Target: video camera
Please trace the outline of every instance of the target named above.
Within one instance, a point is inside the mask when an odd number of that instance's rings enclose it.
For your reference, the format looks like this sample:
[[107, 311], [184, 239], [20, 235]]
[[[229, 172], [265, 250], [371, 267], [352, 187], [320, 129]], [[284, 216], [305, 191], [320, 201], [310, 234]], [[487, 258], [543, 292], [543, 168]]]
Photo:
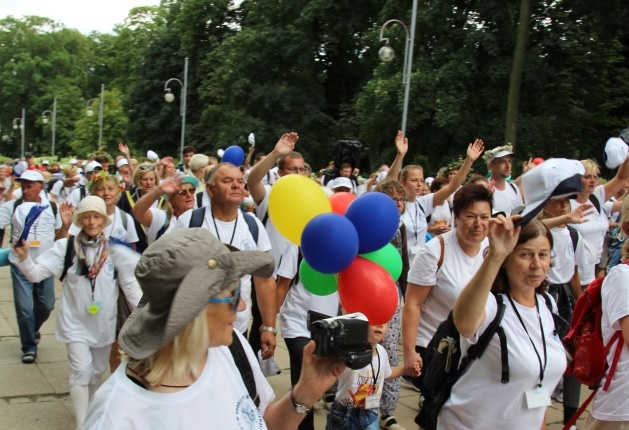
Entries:
[[363, 368], [372, 362], [372, 348], [369, 342], [369, 322], [363, 313], [355, 313], [336, 317], [332, 317], [313, 311], [308, 311], [308, 327], [311, 332], [311, 339], [316, 341], [315, 355], [326, 357], [339, 356], [343, 358], [347, 367], [355, 370]]

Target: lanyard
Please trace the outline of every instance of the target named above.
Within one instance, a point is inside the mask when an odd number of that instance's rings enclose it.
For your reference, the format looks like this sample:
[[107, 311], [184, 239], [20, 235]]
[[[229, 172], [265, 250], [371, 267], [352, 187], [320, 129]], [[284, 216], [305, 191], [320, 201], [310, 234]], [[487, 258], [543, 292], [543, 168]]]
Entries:
[[420, 223], [419, 215], [420, 207], [420, 206], [416, 199], [414, 202], [415, 204], [415, 217], [413, 217], [409, 210], [409, 216], [411, 220], [413, 226], [413, 230], [415, 241], [415, 245], [419, 244], [418, 243], [418, 235]]
[[507, 296], [514, 310], [532, 345], [537, 356], [540, 368], [540, 373], [539, 382], [538, 386], [541, 387], [544, 376], [544, 373], [547, 362], [547, 351], [544, 332], [540, 314], [539, 311], [539, 306], [536, 294], [535, 301], [537, 313], [539, 321], [542, 341], [543, 346], [544, 362], [542, 367], [542, 361], [539, 353], [515, 305], [510, 295], [508, 293]]
[[[108, 256], [108, 243], [104, 236], [101, 236], [101, 245], [98, 251], [94, 256], [94, 259], [90, 267], [88, 272], [87, 277], [90, 281], [91, 291], [91, 296], [93, 302], [94, 298], [95, 286], [96, 278], [102, 269], [106, 260]], [[86, 248], [82, 244], [83, 250], [83, 254], [87, 257]]]
[[373, 362], [373, 358], [370, 363], [372, 371], [373, 379], [373, 385], [374, 389], [377, 385], [377, 381], [380, 373], [381, 368], [380, 355], [376, 347], [376, 351], [378, 360], [378, 368], [377, 373], [374, 369]]
[[[216, 235], [219, 240], [223, 243], [224, 243], [221, 238], [213, 213], [213, 211], [211, 208], [211, 213], [214, 226], [216, 231]], [[234, 226], [231, 238], [229, 244], [231, 246], [235, 235], [238, 219], [238, 214], [234, 223]]]

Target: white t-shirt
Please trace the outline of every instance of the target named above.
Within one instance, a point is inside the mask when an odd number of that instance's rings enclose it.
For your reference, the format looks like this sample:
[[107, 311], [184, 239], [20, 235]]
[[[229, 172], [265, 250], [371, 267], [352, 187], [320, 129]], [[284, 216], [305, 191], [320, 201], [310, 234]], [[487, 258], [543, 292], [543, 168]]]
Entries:
[[[208, 207], [210, 206], [210, 199], [208, 193], [205, 191], [203, 191], [202, 194], [201, 206]], [[194, 206], [195, 209], [199, 207], [198, 204], [198, 192], [196, 195], [195, 193]]]
[[[290, 243], [277, 229], [274, 225], [269, 215], [265, 224], [265, 227], [271, 243], [272, 248], [270, 252], [275, 261], [275, 265], [274, 276], [276, 276], [280, 260], [285, 250]], [[264, 219], [268, 213], [269, 196], [271, 190], [271, 186], [265, 186], [266, 193], [264, 198], [256, 208], [256, 215], [260, 221], [264, 221]]]
[[[137, 253], [124, 246], [110, 246], [107, 259], [101, 271], [96, 277], [93, 291], [94, 301], [99, 302], [102, 307], [97, 314], [89, 314], [88, 307], [92, 302], [92, 289], [90, 280], [86, 277], [77, 275], [78, 259], [75, 254], [72, 265], [68, 269], [57, 310], [55, 335], [57, 340], [65, 343], [80, 342], [95, 348], [109, 345], [114, 343], [118, 309], [118, 282], [123, 289], [130, 304], [135, 307], [143, 295], [135, 277], [135, 269], [140, 257]], [[72, 243], [68, 244], [68, 238], [57, 240], [52, 248], [37, 258], [36, 262], [29, 258], [17, 266], [31, 282], [38, 282], [48, 277], [61, 274], [63, 270], [67, 246], [74, 246]], [[93, 261], [97, 250], [93, 248], [86, 248], [87, 261]], [[117, 278], [113, 277], [116, 268]]]
[[438, 238], [434, 238], [422, 247], [410, 267], [408, 275], [408, 282], [422, 287], [409, 286], [406, 288], [425, 288], [432, 287], [421, 308], [420, 321], [416, 345], [426, 347], [434, 334], [439, 324], [446, 319], [460, 293], [483, 263], [485, 250], [488, 246], [488, 238], [484, 239], [481, 243], [479, 251], [474, 257], [469, 257], [461, 248], [456, 237], [456, 229], [443, 234], [442, 237], [445, 245], [443, 262], [441, 268], [437, 270], [438, 262], [441, 252], [441, 244]]
[[338, 389], [335, 400], [344, 405], [354, 407], [365, 407], [366, 396], [375, 395], [381, 396], [383, 387], [384, 380], [390, 376], [392, 372], [386, 350], [381, 345], [376, 344], [376, 353], [372, 358], [371, 364], [359, 370], [354, 370], [348, 367], [344, 371], [340, 376], [338, 382]]
[[[209, 207], [205, 211], [205, 215], [201, 227], [205, 228], [209, 231], [223, 243], [232, 245], [240, 250], [248, 250], [271, 251], [271, 244], [266, 231], [259, 220], [254, 217], [259, 229], [257, 245], [244, 218], [245, 215], [239, 210], [237, 212], [237, 220], [228, 222], [213, 219], [212, 212]], [[241, 278], [240, 293], [241, 297], [246, 304], [246, 309], [242, 311], [238, 312], [234, 325], [237, 330], [243, 333], [248, 329], [250, 323], [251, 311], [251, 275], [247, 274]], [[189, 210], [179, 217], [172, 230], [180, 228], [188, 228], [193, 211]], [[218, 229], [216, 231], [215, 224]]]
[[[300, 280], [289, 289], [285, 299], [280, 309], [280, 326], [283, 338], [311, 337], [307, 325], [307, 315], [309, 309], [318, 312], [331, 316], [336, 316], [338, 312], [339, 300], [338, 291], [326, 296], [320, 296], [309, 293]], [[292, 280], [298, 271], [297, 263], [298, 259], [298, 247], [290, 242], [281, 258], [281, 263], [277, 271], [277, 275]]]
[[503, 191], [496, 188], [494, 188], [493, 197], [493, 213], [504, 212], [507, 216], [510, 215], [513, 209], [523, 204], [523, 199], [517, 185], [507, 182]]
[[[138, 242], [138, 236], [132, 216], [126, 213], [117, 207], [115, 207], [114, 213], [110, 216], [111, 224], [103, 229], [104, 234], [108, 237], [118, 239], [130, 244]], [[82, 230], [73, 223], [69, 229], [69, 234], [76, 237], [79, 233]], [[126, 231], [122, 219], [123, 215], [127, 218]]]
[[56, 196], [56, 203], [60, 204], [66, 201], [71, 193], [76, 189], [76, 186], [68, 187], [63, 186], [64, 181], [61, 179], [54, 183], [52, 189], [50, 190], [50, 194]]
[[[13, 245], [17, 242], [24, 228], [26, 217], [32, 208], [37, 205], [48, 206], [38, 217], [31, 227], [27, 239], [30, 245], [29, 253], [34, 260], [53, 246], [55, 237], [55, 230], [62, 228], [62, 222], [59, 211], [58, 204], [56, 218], [48, 200], [42, 198], [41, 203], [29, 202], [24, 201], [14, 210], [16, 199], [8, 202], [0, 207], [0, 228], [5, 228], [11, 223], [11, 238]], [[12, 249], [9, 255], [9, 262], [16, 265], [19, 261], [19, 258], [13, 249]], [[32, 245], [39, 242], [39, 246]]]
[[[168, 222], [168, 218], [166, 213], [164, 210], [155, 208], [148, 208], [152, 213], [152, 221], [150, 227], [146, 231], [147, 240], [149, 245], [155, 242], [158, 233], [163, 227], [166, 222]], [[162, 236], [163, 236], [171, 232], [174, 228], [178, 218], [176, 216], [172, 215], [171, 219], [168, 226], [164, 232]]]
[[[605, 192], [603, 184], [595, 188], [593, 195], [601, 203], [601, 209], [598, 213], [595, 208], [591, 208], [593, 213], [584, 218], [589, 221], [578, 224], [571, 224], [581, 235], [586, 245], [587, 264], [579, 266], [579, 274], [582, 286], [588, 284], [595, 279], [595, 265], [599, 264], [602, 253], [604, 237], [609, 227], [608, 220], [603, 210], [602, 205], [605, 201]], [[570, 200], [572, 210], [582, 205], [575, 200]], [[591, 204], [589, 201], [585, 204]]]
[[[619, 320], [629, 315], [629, 267], [625, 264], [619, 264], [611, 269], [604, 281], [601, 289], [602, 305], [602, 312], [601, 327], [604, 345], [608, 343], [615, 331], [621, 329]], [[598, 420], [611, 421], [629, 421], [629, 351], [625, 343], [621, 344], [622, 350], [614, 375], [607, 392], [599, 389], [594, 398], [592, 408], [592, 416]], [[613, 355], [616, 349], [615, 345], [610, 350], [607, 357], [608, 363], [612, 363]]]
[[421, 246], [425, 244], [428, 225], [426, 218], [433, 213], [433, 198], [434, 194], [428, 194], [428, 195], [416, 197], [415, 201], [410, 201], [406, 203], [406, 209], [401, 219], [406, 227], [407, 235], [407, 243], [409, 263], [412, 263]]
[[81, 194], [82, 188], [84, 191], [84, 197], [90, 195], [86, 187], [76, 187], [69, 195], [66, 201], [70, 202], [75, 208], [77, 208], [79, 203], [80, 203], [81, 198]]
[[454, 226], [453, 213], [452, 214], [450, 203], [446, 200], [440, 205], [435, 207], [431, 216], [430, 225], [432, 226], [438, 221], [445, 221], [447, 226]]
[[576, 266], [584, 264], [586, 257], [585, 245], [583, 239], [577, 231], [579, 236], [577, 241], [576, 252], [568, 228], [555, 227], [550, 229], [553, 239], [553, 248], [551, 258], [551, 265], [548, 270], [547, 274], [547, 278], [550, 284], [566, 284], [572, 279]]
[[[553, 320], [544, 298], [538, 295], [537, 299], [539, 311], [514, 303], [531, 338], [528, 337], [513, 308], [505, 295], [506, 310], [501, 323], [507, 339], [510, 381], [505, 384], [500, 383], [501, 367], [501, 349], [498, 336], [493, 337], [481, 358], [474, 361], [453, 387], [451, 395], [440, 411], [438, 429], [500, 429], [539, 430], [545, 417], [546, 407], [528, 409], [526, 405], [525, 392], [536, 387], [540, 378], [540, 367], [536, 352], [531, 343], [531, 339], [545, 367], [542, 388], [548, 390], [548, 398], [563, 375], [567, 363], [563, 346], [559, 337], [555, 334]], [[475, 343], [495, 317], [497, 310], [497, 303], [493, 294], [489, 294], [485, 309], [485, 319], [474, 337], [469, 339], [461, 338], [462, 355], [465, 356], [470, 346]], [[542, 324], [548, 359], [544, 361], [542, 333], [540, 329], [540, 316]]]
[[125, 375], [127, 363], [122, 363], [118, 368], [96, 393], [88, 412], [83, 430], [101, 430], [121, 428], [132, 429], [194, 430], [217, 429], [267, 429], [263, 417], [267, 408], [274, 400], [273, 390], [262, 374], [258, 363], [246, 340], [240, 337], [252, 368], [260, 401], [258, 409], [249, 395], [227, 346], [209, 348], [205, 367], [198, 380], [187, 388], [175, 393], [155, 393], [139, 387]]

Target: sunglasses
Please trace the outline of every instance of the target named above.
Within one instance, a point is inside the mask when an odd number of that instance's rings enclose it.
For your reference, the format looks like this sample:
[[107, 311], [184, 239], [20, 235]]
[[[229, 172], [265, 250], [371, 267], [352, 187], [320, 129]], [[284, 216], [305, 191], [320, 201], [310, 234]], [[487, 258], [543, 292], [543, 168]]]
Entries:
[[190, 188], [188, 189], [183, 189], [177, 192], [176, 194], [180, 196], [185, 196], [186, 194], [193, 195], [194, 195], [196, 190], [194, 188]]
[[283, 169], [290, 173], [309, 173], [310, 171], [310, 169], [306, 168], [302, 168], [292, 167]]
[[144, 164], [139, 166], [138, 165], [138, 169], [142, 171], [150, 170], [153, 171], [156, 169], [155, 165], [149, 164]]
[[237, 310], [240, 298], [240, 282], [238, 286], [234, 292], [232, 297], [213, 297], [208, 299], [208, 303], [213, 304], [231, 303], [233, 308], [232, 309], [234, 313], [237, 313]]

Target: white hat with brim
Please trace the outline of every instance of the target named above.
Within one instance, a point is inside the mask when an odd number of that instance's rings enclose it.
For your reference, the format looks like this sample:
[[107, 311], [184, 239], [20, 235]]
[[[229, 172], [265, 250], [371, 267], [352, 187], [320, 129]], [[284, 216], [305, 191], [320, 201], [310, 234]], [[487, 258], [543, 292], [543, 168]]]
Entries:
[[125, 165], [129, 165], [128, 160], [123, 158], [124, 159], [120, 159], [116, 164], [116, 166], [119, 170], [119, 168]]
[[93, 172], [96, 168], [98, 168], [102, 169], [102, 165], [98, 162], [94, 161], [92, 161], [88, 163], [85, 168], [85, 173], [89, 173]]
[[353, 186], [352, 182], [349, 178], [345, 177], [338, 177], [334, 179], [331, 188], [332, 190], [343, 187], [352, 190]]
[[135, 270], [136, 278], [144, 293], [143, 298], [122, 327], [118, 339], [120, 347], [132, 358], [141, 360], [150, 357], [171, 341], [193, 320], [207, 307], [208, 299], [219, 294], [246, 274], [266, 278], [273, 274], [274, 261], [268, 252], [258, 251], [237, 251], [231, 252], [227, 245], [223, 244], [206, 229], [202, 228], [177, 229], [153, 243], [145, 250]]
[[111, 224], [111, 220], [107, 214], [106, 205], [103, 199], [97, 196], [88, 196], [81, 200], [80, 202], [75, 212], [74, 212], [72, 220], [74, 225], [82, 229], [82, 226], [79, 222], [79, 216], [84, 213], [89, 212], [95, 212], [102, 216], [105, 220], [104, 228], [105, 227]]
[[607, 168], [611, 169], [615, 169], [619, 167], [627, 158], [629, 152], [629, 148], [627, 144], [622, 138], [618, 137], [614, 137], [609, 139], [606, 143], [603, 155], [603, 160]]
[[16, 181], [20, 181], [39, 182], [43, 183], [44, 179], [41, 173], [37, 171], [33, 170], [26, 170], [21, 174], [19, 178], [16, 178]]
[[556, 198], [575, 197], [577, 192], [582, 191], [582, 186], [581, 177], [586, 172], [581, 162], [576, 160], [564, 159], [556, 158], [558, 159], [550, 159], [530, 170], [522, 176], [522, 185], [524, 193], [524, 199], [526, 203], [525, 207], [516, 208], [512, 214], [521, 214], [523, 218], [516, 223], [518, 225], [524, 225], [534, 218], [544, 207], [550, 200]]
[[504, 157], [509, 155], [511, 156], [515, 156], [515, 153], [511, 151], [505, 150], [501, 150], [492, 155], [487, 161], [487, 164], [489, 164], [495, 160], [495, 159]]

